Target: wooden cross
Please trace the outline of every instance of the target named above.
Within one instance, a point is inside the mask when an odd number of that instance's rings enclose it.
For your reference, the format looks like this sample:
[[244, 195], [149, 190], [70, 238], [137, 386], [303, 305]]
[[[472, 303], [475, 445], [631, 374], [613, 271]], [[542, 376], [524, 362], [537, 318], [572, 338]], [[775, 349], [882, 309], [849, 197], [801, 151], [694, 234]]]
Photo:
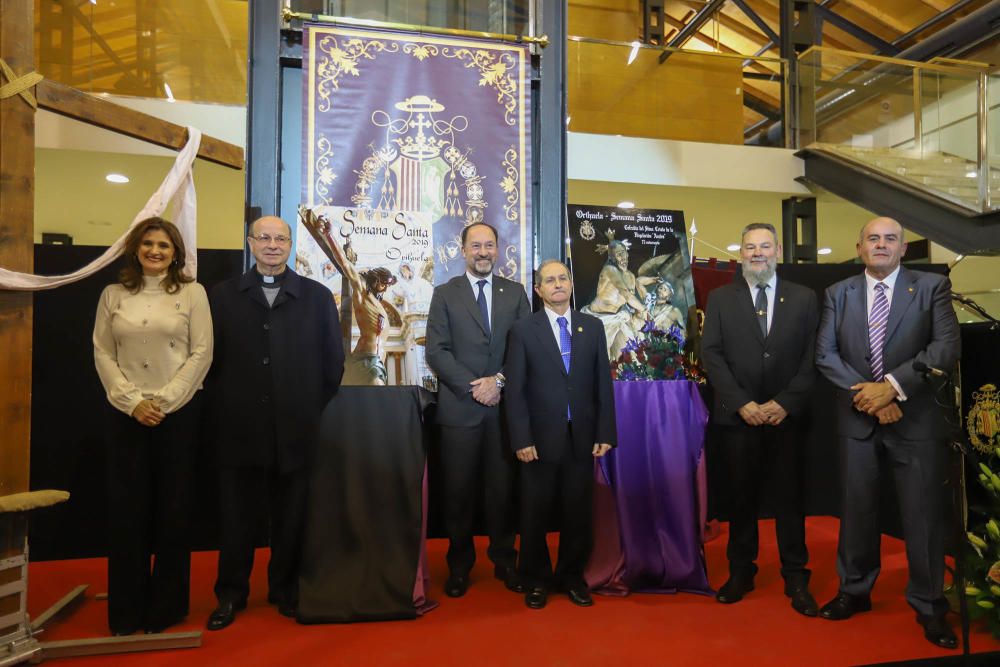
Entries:
[[[27, 292], [0, 291], [0, 455], [0, 496], [28, 491], [29, 472], [32, 366], [32, 294]], [[29, 272], [33, 270], [33, 219], [35, 128], [35, 110], [20, 94], [0, 101], [0, 265], [14, 271]], [[33, 91], [41, 108], [157, 145], [178, 150], [187, 142], [186, 128], [97, 98], [65, 85], [43, 80]], [[34, 0], [0, 0], [0, 57], [18, 77], [34, 71]], [[243, 169], [243, 148], [204, 135], [198, 157], [236, 169]], [[0, 544], [0, 558], [8, 545]]]

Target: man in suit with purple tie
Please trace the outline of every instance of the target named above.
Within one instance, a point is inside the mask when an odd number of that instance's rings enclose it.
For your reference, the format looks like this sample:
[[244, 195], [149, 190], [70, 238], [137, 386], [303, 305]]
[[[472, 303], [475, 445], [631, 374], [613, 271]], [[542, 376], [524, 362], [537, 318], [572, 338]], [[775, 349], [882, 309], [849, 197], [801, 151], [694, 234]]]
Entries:
[[[535, 274], [534, 287], [545, 307], [511, 326], [505, 366], [508, 381], [505, 408], [511, 445], [520, 463], [521, 485], [521, 547], [518, 571], [526, 589], [525, 601], [528, 608], [539, 609], [546, 605], [548, 591], [553, 585], [566, 592], [572, 603], [583, 607], [594, 604], [582, 574], [592, 548], [591, 509], [595, 458], [604, 456], [616, 441], [614, 398], [604, 328], [600, 320], [569, 308], [573, 285], [567, 266], [552, 258], [542, 263]], [[545, 537], [551, 511], [558, 506], [562, 518], [558, 560], [554, 574]]]
[[742, 274], [734, 282], [715, 289], [709, 294], [702, 340], [702, 357], [714, 394], [712, 417], [723, 438], [723, 453], [732, 491], [728, 544], [729, 578], [716, 595], [721, 604], [737, 603], [753, 589], [757, 570], [759, 497], [766, 487], [773, 490], [776, 532], [785, 590], [794, 610], [806, 616], [817, 616], [817, 604], [808, 589], [809, 575], [802, 497], [802, 436], [810, 392], [815, 380], [814, 345], [818, 316], [818, 302], [814, 291], [776, 276], [777, 259], [781, 251], [773, 225], [757, 222], [744, 228], [741, 240]]
[[899, 266], [906, 249], [903, 227], [892, 218], [880, 217], [869, 222], [861, 231], [856, 251], [866, 267], [863, 273], [828, 287], [816, 345], [816, 366], [837, 388], [838, 429], [841, 442], [842, 508], [837, 564], [840, 581], [838, 596], [819, 611], [822, 617], [837, 621], [871, 609], [870, 592], [880, 571], [879, 488], [890, 472], [894, 479], [901, 513], [909, 570], [906, 598], [930, 642], [946, 648], [955, 648], [958, 640], [944, 618], [949, 606], [944, 596], [943, 495], [948, 427], [943, 409], [936, 403], [934, 391], [916, 368], [922, 365], [951, 373], [960, 357], [960, 332], [950, 300], [951, 284], [947, 277]]

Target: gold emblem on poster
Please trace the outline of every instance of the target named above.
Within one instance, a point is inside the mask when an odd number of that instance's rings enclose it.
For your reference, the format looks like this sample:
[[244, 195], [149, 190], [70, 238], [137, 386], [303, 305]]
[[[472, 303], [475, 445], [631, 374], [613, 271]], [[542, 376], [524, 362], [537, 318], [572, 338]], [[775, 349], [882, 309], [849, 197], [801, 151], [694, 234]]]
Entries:
[[317, 92], [320, 98], [318, 109], [322, 113], [332, 109], [332, 93], [339, 88], [339, 79], [345, 73], [356, 77], [360, 76], [358, 61], [362, 59], [374, 60], [377, 53], [384, 52], [391, 53], [399, 50], [399, 44], [395, 42], [386, 42], [375, 40], [368, 41], [356, 38], [339, 41], [336, 36], [328, 35], [320, 39], [317, 47], [320, 52], [326, 54], [327, 58], [317, 60], [316, 76], [317, 80]]
[[994, 452], [1000, 440], [1000, 393], [994, 384], [985, 384], [971, 394], [974, 404], [967, 414], [966, 419], [967, 430], [970, 441], [977, 451], [984, 454], [989, 454]]

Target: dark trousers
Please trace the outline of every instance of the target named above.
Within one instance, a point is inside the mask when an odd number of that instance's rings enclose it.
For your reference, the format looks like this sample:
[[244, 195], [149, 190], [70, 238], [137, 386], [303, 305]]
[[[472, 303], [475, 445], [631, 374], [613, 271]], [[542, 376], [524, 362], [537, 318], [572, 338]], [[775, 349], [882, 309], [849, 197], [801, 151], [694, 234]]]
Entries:
[[109, 406], [106, 420], [108, 445], [108, 621], [112, 632], [129, 634], [141, 628], [159, 631], [182, 620], [189, 613], [190, 553], [189, 534], [195, 491], [194, 464], [201, 407], [201, 391], [178, 412], [169, 414], [159, 426], [149, 427]]
[[[521, 547], [518, 572], [528, 585], [548, 588], [552, 586], [571, 588], [585, 587], [584, 570], [592, 549], [592, 506], [594, 463], [593, 455], [573, 456], [571, 436], [567, 427], [567, 452], [561, 461], [546, 461], [543, 454], [535, 461], [520, 464], [521, 485], [520, 510]], [[554, 509], [560, 512], [560, 533], [557, 565], [554, 574], [545, 537]]]
[[451, 575], [466, 576], [472, 568], [476, 557], [473, 539], [473, 528], [477, 503], [482, 502], [489, 541], [488, 556], [497, 565], [513, 568], [516, 560], [514, 519], [512, 510], [514, 463], [513, 453], [503, 444], [499, 416], [486, 419], [475, 427], [441, 426], [442, 463], [445, 499], [445, 523], [449, 544], [447, 559]]
[[947, 447], [940, 440], [904, 440], [888, 435], [884, 429], [876, 428], [872, 438], [860, 440], [845, 437], [841, 443], [842, 483], [842, 510], [837, 562], [841, 591], [854, 595], [865, 596], [869, 594], [880, 571], [880, 530], [878, 522], [878, 501], [883, 472], [892, 471], [901, 515], [909, 573], [905, 599], [917, 613], [926, 616], [943, 615], [949, 607], [943, 596], [944, 566], [943, 525], [943, 486]]
[[772, 490], [777, 539], [782, 573], [787, 587], [808, 584], [809, 576], [802, 496], [801, 449], [801, 432], [793, 422], [786, 421], [778, 426], [728, 426], [723, 429], [725, 460], [729, 473], [732, 496], [727, 554], [731, 575], [752, 577], [755, 572], [759, 546], [758, 521], [761, 491], [766, 488]]
[[220, 469], [220, 548], [215, 593], [218, 600], [244, 604], [249, 594], [249, 579], [252, 572], [258, 527], [269, 519], [269, 542], [271, 551], [268, 569], [268, 600], [275, 604], [298, 604], [298, 582], [307, 493], [307, 472], [302, 469], [280, 474], [275, 467], [236, 467]]

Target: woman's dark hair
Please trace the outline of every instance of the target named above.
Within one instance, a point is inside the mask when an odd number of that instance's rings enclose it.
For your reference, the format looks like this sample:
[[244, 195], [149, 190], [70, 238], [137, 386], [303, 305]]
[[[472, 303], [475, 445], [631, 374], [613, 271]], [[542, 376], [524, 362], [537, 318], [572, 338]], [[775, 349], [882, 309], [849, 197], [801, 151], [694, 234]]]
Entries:
[[162, 230], [169, 238], [174, 248], [174, 255], [162, 283], [166, 293], [176, 293], [184, 283], [194, 280], [183, 273], [186, 252], [183, 239], [177, 227], [172, 223], [159, 217], [151, 217], [140, 222], [131, 231], [126, 239], [123, 254], [124, 265], [119, 274], [118, 281], [132, 293], [137, 293], [143, 288], [143, 270], [138, 258], [138, 254], [142, 240], [149, 231]]

